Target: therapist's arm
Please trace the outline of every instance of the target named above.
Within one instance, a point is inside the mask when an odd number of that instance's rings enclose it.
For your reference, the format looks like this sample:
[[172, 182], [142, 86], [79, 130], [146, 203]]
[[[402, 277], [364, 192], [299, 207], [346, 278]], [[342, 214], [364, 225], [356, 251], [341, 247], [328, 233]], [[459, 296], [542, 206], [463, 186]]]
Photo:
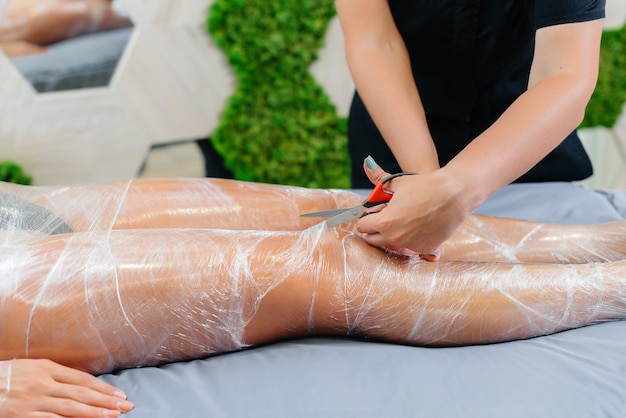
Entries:
[[439, 165], [436, 151], [429, 131], [420, 97], [413, 78], [408, 52], [394, 21], [387, 0], [335, 0], [336, 8], [342, 25], [346, 47], [346, 56], [355, 85], [369, 112], [403, 170], [423, 173], [438, 169]]
[[536, 50], [531, 73], [529, 88], [493, 125], [464, 149], [446, 168], [452, 178], [463, 181], [463, 189], [468, 194], [465, 198], [476, 206], [494, 192], [524, 174], [554, 149], [573, 131], [578, 127], [584, 118], [585, 110], [597, 83], [602, 29], [602, 20], [561, 25], [540, 29], [537, 33]]
[[552, 150], [580, 124], [597, 81], [602, 30], [602, 20], [542, 28], [538, 31], [536, 50], [529, 87], [492, 126], [479, 136], [443, 168], [431, 174], [405, 177], [395, 180], [389, 188], [396, 193], [387, 208], [380, 213], [362, 218], [358, 224], [358, 230], [369, 235], [365, 238], [373, 245], [405, 247], [420, 253], [428, 253], [438, 248], [485, 199], [529, 170]]

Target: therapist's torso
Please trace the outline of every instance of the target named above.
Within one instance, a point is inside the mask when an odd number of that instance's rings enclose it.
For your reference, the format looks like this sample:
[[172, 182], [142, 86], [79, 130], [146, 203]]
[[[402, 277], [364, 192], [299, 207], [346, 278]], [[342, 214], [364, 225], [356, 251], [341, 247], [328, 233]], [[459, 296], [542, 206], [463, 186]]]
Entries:
[[[542, 26], [601, 18], [604, 14], [604, 0], [501, 0], [388, 0], [392, 13], [409, 51], [413, 72], [426, 113], [430, 129], [439, 154], [440, 162], [443, 166], [457, 154], [472, 140], [491, 125], [527, 88], [534, 52], [536, 30]], [[592, 167], [576, 133], [572, 132], [561, 145], [518, 181], [567, 181], [584, 179], [592, 174]], [[369, 118], [363, 105], [357, 94], [350, 118]], [[358, 138], [351, 138], [353, 150]], [[356, 130], [359, 135], [363, 135], [363, 130]]]

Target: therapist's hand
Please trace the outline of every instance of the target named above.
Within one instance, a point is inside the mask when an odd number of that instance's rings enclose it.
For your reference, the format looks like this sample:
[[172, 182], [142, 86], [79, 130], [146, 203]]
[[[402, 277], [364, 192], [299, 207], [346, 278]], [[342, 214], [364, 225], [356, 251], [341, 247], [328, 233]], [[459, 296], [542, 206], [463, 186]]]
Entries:
[[115, 417], [133, 409], [133, 405], [125, 400], [126, 396], [121, 391], [89, 374], [46, 360], [23, 359], [10, 361], [10, 366], [8, 362], [0, 362], [0, 418], [27, 417], [80, 417], [84, 418], [97, 417]]
[[[370, 245], [397, 250], [405, 255], [416, 254], [429, 261], [436, 261], [439, 257], [439, 248], [448, 239], [471, 212], [460, 203], [460, 191], [454, 181], [445, 177], [443, 171], [439, 170], [428, 174], [398, 177], [386, 184], [385, 189], [394, 193], [393, 198], [383, 210], [360, 219], [357, 224], [357, 230], [365, 234], [365, 239]], [[377, 184], [389, 174], [377, 166], [373, 169], [363, 166], [372, 183]]]

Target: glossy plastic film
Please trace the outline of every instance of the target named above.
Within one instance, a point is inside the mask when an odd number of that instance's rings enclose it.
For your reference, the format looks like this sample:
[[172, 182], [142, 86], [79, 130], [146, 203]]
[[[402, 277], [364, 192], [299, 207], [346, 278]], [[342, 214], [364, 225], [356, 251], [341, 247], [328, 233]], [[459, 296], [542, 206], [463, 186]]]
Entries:
[[[439, 346], [481, 344], [528, 338], [604, 321], [623, 319], [626, 313], [625, 239], [626, 223], [572, 226], [543, 224], [479, 216], [470, 218], [442, 248], [443, 258], [437, 264], [370, 247], [354, 230], [355, 222], [329, 229], [315, 219], [299, 218], [301, 213], [358, 205], [363, 197], [348, 191], [310, 189], [209, 179], [145, 179], [119, 183], [60, 187], [30, 187], [0, 184], [0, 360], [19, 358], [45, 358], [97, 374], [123, 369], [204, 357], [285, 339], [313, 335], [352, 335], [411, 345]], [[0, 363], [0, 401], [7, 378], [7, 363]]]

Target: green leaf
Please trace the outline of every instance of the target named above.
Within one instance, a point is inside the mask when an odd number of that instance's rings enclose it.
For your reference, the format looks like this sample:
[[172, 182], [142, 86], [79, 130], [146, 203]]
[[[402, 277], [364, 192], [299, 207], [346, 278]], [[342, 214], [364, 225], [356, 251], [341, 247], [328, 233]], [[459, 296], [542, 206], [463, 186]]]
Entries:
[[327, 0], [217, 0], [210, 9], [207, 25], [210, 34], [226, 54], [238, 81], [237, 91], [230, 98], [219, 125], [211, 139], [215, 148], [222, 156], [228, 169], [241, 180], [325, 188], [349, 188], [349, 159], [347, 151], [347, 124], [338, 117], [336, 110], [325, 93], [308, 71], [324, 41], [330, 19], [335, 15], [334, 4]]
[[11, 161], [4, 161], [0, 163], [0, 181], [13, 183], [27, 185], [32, 185], [32, 178], [25, 173], [22, 167]]

